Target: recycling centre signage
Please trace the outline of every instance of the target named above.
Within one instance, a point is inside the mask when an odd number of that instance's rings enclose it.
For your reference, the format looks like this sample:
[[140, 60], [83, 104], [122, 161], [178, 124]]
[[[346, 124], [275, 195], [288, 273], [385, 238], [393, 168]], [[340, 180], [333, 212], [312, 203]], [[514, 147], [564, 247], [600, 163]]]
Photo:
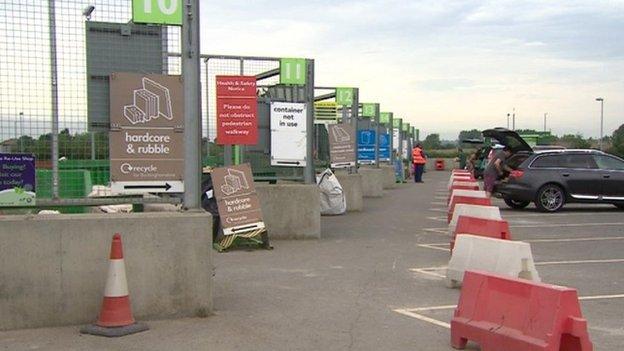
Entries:
[[337, 110], [337, 104], [334, 102], [314, 102], [314, 115], [315, 123], [320, 124], [327, 124], [338, 123], [339, 116]]
[[184, 102], [181, 76], [152, 74], [113, 73], [110, 80], [110, 166], [111, 188], [114, 193], [129, 194], [152, 193], [178, 193], [184, 191], [183, 177], [184, 163]]
[[366, 129], [362, 130], [358, 130], [358, 136], [357, 140], [358, 144], [358, 162], [365, 164], [371, 164], [375, 163], [375, 145], [376, 131], [372, 129]]
[[36, 183], [35, 157], [31, 154], [10, 154], [0, 153], [0, 207], [5, 207], [14, 206], [18, 207], [27, 206], [34, 206], [36, 198], [36, 191], [35, 187]]
[[241, 234], [264, 229], [265, 225], [263, 219], [260, 203], [255, 188], [251, 168], [249, 164], [241, 164], [243, 165], [232, 166], [213, 169], [211, 175], [214, 186], [214, 192], [217, 202], [218, 210], [224, 234], [225, 235]]
[[330, 150], [330, 160], [332, 168], [344, 168], [353, 167], [356, 165], [355, 152], [355, 148], [356, 144], [355, 139], [355, 128], [349, 124], [343, 123], [341, 124], [333, 124], [328, 126]]
[[391, 113], [387, 112], [381, 112], [380, 115], [380, 119], [379, 123], [382, 124], [389, 125], [391, 120], [390, 115], [391, 117]]
[[363, 103], [362, 106], [362, 116], [365, 117], [375, 118], [378, 104], [374, 103]]
[[183, 0], [132, 0], [132, 19], [134, 23], [158, 24], [165, 25], [182, 25], [182, 12]]
[[281, 58], [280, 61], [280, 84], [293, 85], [306, 85], [307, 67], [307, 63], [306, 59], [300, 58]]
[[253, 76], [216, 76], [216, 83], [217, 137], [216, 142], [220, 145], [256, 145], [258, 141], [257, 99], [256, 92], [256, 78]]
[[380, 161], [390, 161], [390, 134], [386, 133], [383, 133], [379, 135], [379, 157]]
[[271, 166], [305, 167], [306, 163], [307, 131], [307, 115], [306, 104], [300, 103], [294, 103], [272, 102], [270, 108], [271, 140]]
[[354, 100], [355, 90], [354, 88], [349, 88], [343, 87], [341, 88], [336, 88], [335, 91], [336, 98], [336, 103], [339, 105], [346, 106], [350, 106], [352, 105]]

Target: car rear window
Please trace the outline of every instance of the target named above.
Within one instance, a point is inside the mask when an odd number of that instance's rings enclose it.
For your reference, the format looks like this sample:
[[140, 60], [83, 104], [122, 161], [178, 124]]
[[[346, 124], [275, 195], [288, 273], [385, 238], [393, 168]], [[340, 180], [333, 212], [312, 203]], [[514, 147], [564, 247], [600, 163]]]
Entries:
[[531, 165], [531, 167], [536, 168], [554, 168], [563, 167], [563, 157], [560, 155], [546, 155], [542, 156], [538, 156]]
[[506, 161], [506, 165], [513, 169], [518, 169], [518, 167], [531, 155], [527, 154], [517, 154], [512, 156]]
[[600, 169], [611, 170], [624, 170], [624, 161], [618, 159], [613, 157], [601, 155], [595, 155], [594, 158], [597, 164]]

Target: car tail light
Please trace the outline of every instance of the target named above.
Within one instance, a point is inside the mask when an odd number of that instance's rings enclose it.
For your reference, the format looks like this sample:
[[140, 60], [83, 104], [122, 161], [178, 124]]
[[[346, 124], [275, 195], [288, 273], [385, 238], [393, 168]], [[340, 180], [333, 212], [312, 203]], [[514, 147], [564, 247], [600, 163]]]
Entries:
[[521, 178], [524, 174], [524, 171], [520, 170], [514, 170], [510, 172], [510, 177], [513, 178], [517, 179]]

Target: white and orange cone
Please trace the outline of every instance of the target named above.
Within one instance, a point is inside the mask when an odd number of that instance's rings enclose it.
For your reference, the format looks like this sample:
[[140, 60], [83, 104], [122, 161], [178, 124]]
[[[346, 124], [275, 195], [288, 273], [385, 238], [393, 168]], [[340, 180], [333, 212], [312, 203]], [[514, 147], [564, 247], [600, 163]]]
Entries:
[[81, 329], [81, 333], [106, 336], [122, 336], [146, 330], [149, 328], [144, 324], [136, 323], [132, 314], [125, 270], [122, 243], [120, 234], [116, 233], [113, 237], [110, 254], [109, 267], [105, 290], [102, 304], [99, 316], [95, 324]]

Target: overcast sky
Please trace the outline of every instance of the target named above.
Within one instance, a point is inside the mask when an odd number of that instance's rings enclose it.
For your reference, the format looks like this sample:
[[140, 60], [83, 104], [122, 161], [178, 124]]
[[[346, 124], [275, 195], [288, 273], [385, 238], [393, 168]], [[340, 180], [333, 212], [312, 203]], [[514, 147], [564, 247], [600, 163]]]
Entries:
[[316, 85], [360, 87], [361, 102], [380, 102], [383, 111], [391, 111], [421, 129], [421, 135], [439, 131], [443, 138], [455, 139], [461, 129], [507, 126], [506, 115], [516, 109], [516, 128], [543, 129], [543, 113], [549, 112], [547, 128], [556, 133], [581, 133], [586, 136], [599, 136], [600, 107], [595, 97], [605, 97], [605, 131], [609, 134], [624, 122], [624, 0], [606, 1], [593, 0], [523, 1], [455, 1], [433, 0], [416, 1], [372, 0], [342, 1], [242, 0], [202, 1], [202, 53], [314, 58], [316, 65]]

